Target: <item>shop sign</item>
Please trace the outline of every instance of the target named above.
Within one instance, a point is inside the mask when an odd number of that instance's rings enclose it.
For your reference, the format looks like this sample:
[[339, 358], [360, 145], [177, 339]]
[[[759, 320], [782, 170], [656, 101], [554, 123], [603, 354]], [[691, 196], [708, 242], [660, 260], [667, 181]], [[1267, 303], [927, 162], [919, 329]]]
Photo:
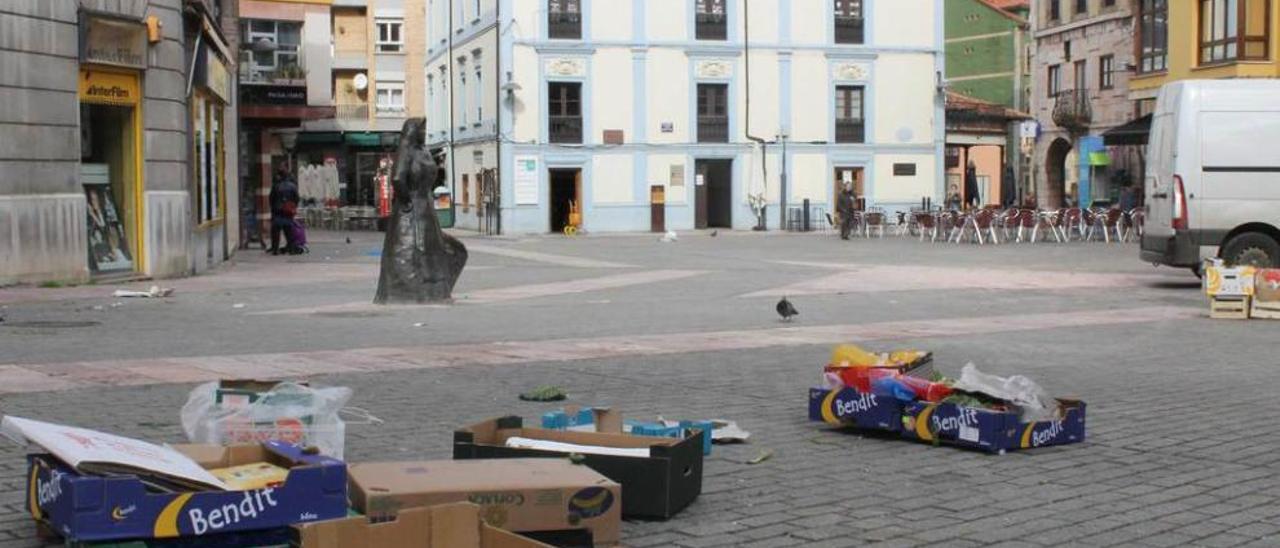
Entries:
[[227, 66], [212, 48], [206, 47], [202, 53], [203, 76], [201, 84], [225, 103], [231, 103], [231, 81]]
[[147, 41], [147, 30], [144, 23], [91, 15], [83, 15], [80, 24], [80, 62], [142, 69], [146, 69]]
[[79, 97], [81, 102], [87, 103], [120, 106], [132, 106], [138, 103], [140, 92], [136, 75], [96, 70], [81, 70], [79, 78]]
[[240, 85], [242, 104], [288, 106], [305, 106], [307, 102], [307, 92], [305, 86], [252, 85]]

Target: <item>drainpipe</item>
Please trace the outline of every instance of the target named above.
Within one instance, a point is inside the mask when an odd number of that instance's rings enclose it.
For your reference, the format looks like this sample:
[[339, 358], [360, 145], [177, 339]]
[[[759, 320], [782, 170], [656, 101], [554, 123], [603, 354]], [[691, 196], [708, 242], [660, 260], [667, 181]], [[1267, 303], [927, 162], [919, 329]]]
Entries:
[[456, 185], [457, 178], [456, 169], [455, 138], [455, 128], [453, 116], [455, 104], [455, 85], [453, 81], [454, 71], [454, 11], [453, 1], [449, 1], [448, 6], [447, 34], [448, 38], [447, 49], [447, 67], [448, 111], [445, 117], [449, 127], [448, 155], [449, 163], [449, 180], [450, 202], [454, 212], [454, 226], [457, 227], [456, 210], [456, 200], [458, 196]]
[[[744, 29], [743, 46], [745, 81], [745, 114], [746, 138], [761, 145], [763, 184], [767, 189], [767, 149], [768, 141], [751, 133], [751, 84], [750, 55], [749, 10], [750, 0], [745, 0], [743, 4], [743, 25]], [[762, 231], [767, 230], [766, 212], [766, 205], [762, 204], [757, 225], [754, 230]], [[785, 211], [781, 211], [781, 218], [785, 220]], [[785, 201], [785, 187], [783, 191]]]
[[493, 83], [495, 90], [495, 107], [493, 111], [495, 118], [494, 124], [495, 130], [494, 140], [495, 148], [494, 186], [499, 198], [497, 202], [493, 204], [497, 209], [494, 230], [495, 234], [501, 235], [501, 221], [502, 217], [501, 190], [502, 185], [501, 178], [502, 139], [501, 122], [503, 104], [502, 91], [502, 78], [504, 74], [501, 63], [502, 59], [502, 49], [501, 42], [503, 33], [502, 24], [501, 0], [495, 3], [495, 37]]

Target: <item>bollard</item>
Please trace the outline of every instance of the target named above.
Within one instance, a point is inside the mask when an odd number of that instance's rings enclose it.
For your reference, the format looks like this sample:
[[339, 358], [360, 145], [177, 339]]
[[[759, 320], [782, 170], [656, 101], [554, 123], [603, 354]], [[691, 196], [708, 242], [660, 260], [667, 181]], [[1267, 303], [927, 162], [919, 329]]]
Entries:
[[810, 201], [807, 197], [803, 201], [802, 224], [802, 231], [806, 232], [810, 231]]

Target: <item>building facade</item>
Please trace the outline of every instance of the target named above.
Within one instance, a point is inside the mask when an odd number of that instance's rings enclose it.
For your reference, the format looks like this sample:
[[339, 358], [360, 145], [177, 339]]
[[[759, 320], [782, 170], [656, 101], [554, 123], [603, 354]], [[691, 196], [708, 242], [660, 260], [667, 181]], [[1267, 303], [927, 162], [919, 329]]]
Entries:
[[1280, 7], [1275, 0], [1180, 2], [1165, 0], [1138, 0], [1134, 38], [1141, 48], [1141, 62], [1137, 64], [1137, 75], [1131, 80], [1129, 94], [1139, 114], [1149, 114], [1154, 108], [1154, 102], [1160, 87], [1166, 83], [1187, 79], [1260, 78], [1280, 78], [1280, 61], [1276, 56], [1280, 43]]
[[235, 178], [226, 176], [237, 168], [225, 151], [235, 149], [233, 47], [220, 32], [225, 2], [214, 0], [34, 0], [7, 2], [0, 15], [7, 50], [0, 57], [0, 284], [23, 282], [82, 282], [90, 279], [181, 276], [205, 269], [230, 257], [236, 246], [237, 210], [227, 207], [226, 196], [237, 193]]
[[430, 33], [427, 54], [428, 142], [448, 150], [459, 227], [514, 233], [558, 232], [573, 220], [594, 232], [781, 226], [784, 209], [794, 219], [807, 200], [813, 219], [831, 210], [837, 186], [850, 182], [867, 205], [898, 211], [941, 196], [943, 182], [942, 0], [782, 0], [766, 3], [720, 0], [429, 0]]
[[1034, 48], [1032, 74], [1032, 112], [1040, 128], [1035, 141], [1032, 177], [1038, 206], [1052, 208], [1072, 204], [1084, 206], [1115, 204], [1121, 184], [1134, 180], [1141, 171], [1141, 155], [1134, 147], [1107, 148], [1103, 144], [1102, 132], [1133, 120], [1135, 112], [1127, 94], [1135, 60], [1134, 37], [1134, 0], [1041, 0], [1035, 3], [1033, 21]]
[[[1020, 112], [1030, 110], [1029, 22], [1024, 18], [1029, 12], [1030, 3], [1026, 1], [949, 0], [945, 16], [947, 90], [973, 100], [969, 104], [990, 103]], [[1015, 178], [1030, 170], [1029, 157], [1020, 147], [1018, 128], [1015, 123], [998, 134], [987, 133], [980, 136], [949, 133], [946, 160], [948, 193], [955, 187], [965, 200], [963, 179], [967, 166], [972, 162], [981, 191], [980, 204], [999, 204], [1018, 197], [1002, 196], [1015, 188], [1004, 184], [1006, 172]], [[1005, 113], [996, 109], [1002, 118]]]

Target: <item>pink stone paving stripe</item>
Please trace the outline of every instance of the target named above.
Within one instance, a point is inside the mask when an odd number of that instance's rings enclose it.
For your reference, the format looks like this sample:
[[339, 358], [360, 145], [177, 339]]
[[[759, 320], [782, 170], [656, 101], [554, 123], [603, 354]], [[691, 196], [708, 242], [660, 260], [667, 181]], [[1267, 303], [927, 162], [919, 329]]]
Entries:
[[1131, 287], [1166, 278], [1156, 275], [1141, 275], [960, 267], [940, 267], [844, 264], [834, 263], [789, 263], [798, 265], [838, 269], [839, 273], [822, 276], [785, 286], [749, 293], [741, 297], [767, 297], [921, 290], [935, 291], [940, 290], [982, 289], [1017, 290], [1108, 289]]
[[633, 265], [561, 255], [544, 253], [480, 244], [472, 242], [467, 242], [467, 250], [471, 252], [501, 256], [561, 266], [580, 268], [629, 268]]
[[687, 270], [655, 270], [584, 279], [474, 291], [465, 294], [466, 303], [490, 303], [587, 292], [687, 278], [705, 273], [705, 271]]
[[0, 393], [24, 393], [107, 386], [199, 382], [221, 377], [264, 378], [487, 365], [518, 365], [531, 363], [664, 355], [726, 350], [736, 351], [770, 347], [916, 338], [949, 337], [1107, 325], [1115, 325], [1184, 320], [1202, 317], [1204, 312], [1197, 308], [1152, 307], [1129, 309], [885, 322], [860, 324], [790, 327], [754, 330], [602, 337], [598, 338], [500, 342], [407, 348], [374, 348], [246, 355], [20, 365], [0, 365]]

